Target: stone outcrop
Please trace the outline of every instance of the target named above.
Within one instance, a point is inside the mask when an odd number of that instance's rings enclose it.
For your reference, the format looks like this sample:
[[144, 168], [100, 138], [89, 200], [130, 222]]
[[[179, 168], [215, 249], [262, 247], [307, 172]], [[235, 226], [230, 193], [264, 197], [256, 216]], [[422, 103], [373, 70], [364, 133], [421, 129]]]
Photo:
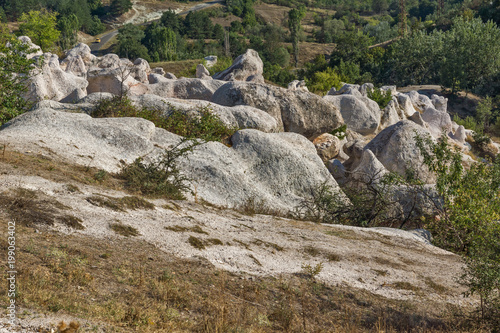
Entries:
[[269, 85], [256, 83], [238, 82], [231, 82], [224, 85], [215, 92], [211, 101], [218, 104], [227, 106], [244, 105], [252, 106], [262, 110], [270, 114], [277, 122], [280, 129], [289, 132], [299, 133], [309, 138], [312, 138], [323, 133], [329, 132], [337, 128], [343, 124], [342, 116], [336, 107], [314, 94], [295, 89], [295, 91]]
[[201, 79], [213, 79], [210, 77], [210, 73], [206, 67], [202, 64], [198, 64], [196, 68], [196, 78]]
[[323, 99], [337, 108], [340, 112], [348, 128], [357, 132], [363, 135], [368, 135], [376, 132], [379, 126], [381, 118], [381, 112], [377, 103], [362, 96], [358, 91], [357, 96], [349, 94], [337, 95], [334, 96], [330, 95], [324, 96]]
[[[59, 59], [57, 55], [46, 52], [43, 56], [43, 64], [40, 68], [34, 69], [35, 75], [30, 78], [27, 85], [28, 89], [24, 97], [29, 100], [35, 102], [46, 99], [57, 101], [73, 102], [81, 98], [86, 95], [86, 90], [88, 82], [83, 78], [67, 72], [60, 67]], [[41, 58], [34, 57], [39, 63]]]
[[241, 55], [236, 58], [231, 66], [225, 70], [214, 75], [213, 78], [217, 80], [230, 81], [242, 81], [262, 83], [264, 82], [263, 73], [263, 63], [261, 59], [256, 51], [249, 48], [245, 53]]
[[138, 93], [131, 91], [137, 95], [145, 93], [158, 95], [158, 96], [166, 98], [192, 99], [205, 100], [210, 101], [215, 91], [225, 84], [225, 81], [215, 80], [207, 80], [191, 78], [182, 78], [175, 80], [167, 80], [152, 84], [142, 86], [143, 90]]
[[[194, 151], [179, 161], [180, 169], [192, 179], [190, 185], [197, 198], [218, 205], [232, 207], [244, 206], [247, 202], [252, 201], [264, 207], [287, 212], [292, 207], [296, 206], [322, 184], [326, 184], [338, 190], [337, 184], [320, 159], [313, 144], [301, 135], [293, 133], [264, 133], [257, 130], [250, 129], [238, 131], [232, 138], [232, 148], [218, 142], [210, 142], [197, 146]], [[124, 164], [133, 162], [137, 157], [143, 157], [145, 162], [157, 159], [166, 149], [170, 149], [179, 143], [180, 137], [155, 127], [152, 122], [139, 118], [106, 118], [94, 119], [82, 113], [71, 113], [55, 111], [49, 108], [42, 108], [35, 111], [26, 113], [9, 122], [1, 129], [2, 142], [8, 142], [19, 149], [47, 149], [70, 163], [94, 167], [111, 172], [118, 172]], [[338, 195], [343, 196], [339, 189]]]
[[387, 170], [404, 175], [408, 172], [412, 171], [417, 178], [427, 183], [431, 183], [435, 180], [434, 176], [423, 163], [423, 158], [417, 145], [415, 139], [417, 135], [423, 138], [430, 137], [430, 133], [422, 127], [411, 121], [407, 120], [403, 120], [385, 129], [381, 132], [371, 141], [366, 145], [365, 149], [370, 149]]
[[204, 109], [214, 113], [229, 127], [242, 129], [247, 128], [251, 128], [260, 130], [264, 132], [278, 132], [278, 127], [275, 119], [265, 112], [259, 109], [252, 107], [243, 105], [230, 107], [218, 105], [207, 101], [199, 100], [186, 100], [167, 98], [163, 98], [155, 95], [147, 94], [137, 96], [132, 96], [131, 99], [133, 104], [139, 107], [162, 110], [165, 116], [168, 117], [174, 109], [193, 116], [201, 116], [200, 110]]
[[61, 67], [67, 72], [73, 73], [74, 75], [86, 78], [88, 69], [96, 60], [96, 56], [91, 53], [91, 49], [88, 45], [83, 43], [80, 43], [66, 53], [66, 58], [61, 61]]
[[[33, 43], [31, 39], [27, 36], [21, 36], [17, 38], [20, 42], [26, 46], [27, 46], [27, 50], [25, 50], [30, 52], [28, 53], [24, 53], [27, 59], [32, 59], [32, 58], [41, 56], [43, 53], [42, 49], [37, 45]], [[7, 43], [7, 47], [11, 44]]]

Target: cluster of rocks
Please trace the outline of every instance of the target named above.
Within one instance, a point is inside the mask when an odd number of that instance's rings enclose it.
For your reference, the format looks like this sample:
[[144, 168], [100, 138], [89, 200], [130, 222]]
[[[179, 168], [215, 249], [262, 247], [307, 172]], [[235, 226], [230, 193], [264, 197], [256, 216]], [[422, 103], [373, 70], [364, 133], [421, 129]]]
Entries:
[[[463, 148], [467, 131], [452, 121], [447, 111], [447, 99], [435, 95], [428, 97], [417, 92], [399, 93], [394, 86], [381, 87], [392, 92], [392, 99], [384, 109], [368, 97], [368, 91], [375, 88], [371, 84], [357, 85], [346, 84], [338, 91], [332, 89], [324, 98], [310, 93], [302, 80], [292, 82], [287, 89], [264, 83], [262, 61], [253, 49], [237, 58], [229, 68], [212, 76], [202, 64], [196, 68], [196, 78], [178, 78], [160, 68], [151, 69], [147, 61], [139, 58], [133, 63], [114, 54], [95, 57], [86, 44], [79, 44], [61, 61], [54, 54], [37, 52], [29, 56], [43, 61], [30, 82], [26, 98], [38, 102], [32, 111], [17, 118], [5, 125], [0, 133], [2, 140], [28, 145], [33, 144], [45, 147], [75, 163], [93, 166], [112, 172], [118, 171], [124, 163], [129, 163], [139, 157], [154, 159], [164, 150], [177, 144], [180, 138], [142, 119], [94, 119], [78, 112], [89, 113], [101, 99], [126, 93], [136, 106], [160, 109], [166, 118], [175, 110], [196, 115], [202, 107], [209, 107], [229, 126], [241, 128], [232, 138], [231, 148], [215, 141], [200, 145], [182, 164], [182, 170], [192, 178], [193, 193], [199, 198], [218, 205], [236, 207], [249, 200], [255, 200], [280, 209], [289, 209], [311, 194], [313, 189], [325, 183], [335, 188], [350, 178], [374, 177], [390, 172], [405, 174], [410, 167], [420, 179], [432, 184], [434, 177], [423, 165], [423, 160], [415, 141], [415, 135], [435, 139], [447, 134], [453, 143]], [[345, 124], [348, 128], [342, 139], [330, 133]], [[28, 37], [21, 37], [24, 42], [31, 43]]]

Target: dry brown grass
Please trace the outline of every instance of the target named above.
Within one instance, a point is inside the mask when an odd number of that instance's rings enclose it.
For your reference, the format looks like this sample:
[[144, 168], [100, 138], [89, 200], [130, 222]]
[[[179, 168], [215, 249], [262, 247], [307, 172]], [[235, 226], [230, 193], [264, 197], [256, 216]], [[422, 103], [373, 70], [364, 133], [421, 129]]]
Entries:
[[135, 196], [126, 196], [121, 198], [117, 198], [109, 196], [101, 195], [94, 195], [87, 198], [86, 200], [93, 205], [100, 207], [103, 207], [111, 209], [115, 211], [125, 211], [128, 209], [133, 209], [131, 210], [140, 209], [149, 210], [154, 209], [155, 205], [142, 198]]
[[[412, 304], [388, 299], [354, 288], [328, 286], [300, 276], [284, 275], [278, 279], [274, 278], [231, 274], [215, 268], [205, 260], [198, 258], [189, 260], [176, 258], [137, 238], [125, 237], [116, 242], [76, 235], [67, 235], [47, 230], [37, 234], [31, 227], [18, 223], [16, 232], [18, 284], [18, 303], [21, 307], [55, 315], [68, 315], [97, 323], [109, 332], [373, 332], [467, 332], [473, 328], [461, 325], [464, 319], [459, 309], [443, 311], [441, 303]], [[85, 184], [105, 189], [122, 189], [122, 182], [111, 175], [98, 182], [94, 176], [99, 170], [65, 164], [40, 155], [7, 152], [0, 160], [0, 172], [20, 176], [33, 174], [68, 185], [68, 192], [76, 192]], [[7, 235], [7, 221], [18, 214], [40, 208], [30, 216], [64, 216], [70, 213], [68, 208], [36, 192], [22, 191], [2, 193], [0, 216], [0, 234]], [[257, 246], [278, 252], [281, 248], [275, 244], [255, 239], [251, 245], [234, 240], [234, 244], [246, 247]], [[7, 209], [13, 198], [21, 198], [29, 203], [30, 209]], [[0, 287], [0, 306], [6, 306], [8, 301], [5, 282]], [[335, 229], [324, 227], [325, 231], [339, 237], [360, 237], [354, 233], [340, 234]], [[213, 238], [203, 238], [203, 246], [220, 246], [220, 240]], [[7, 237], [0, 237], [0, 249], [6, 253]], [[90, 331], [89, 327], [83, 325], [79, 331]], [[25, 223], [37, 227], [41, 224]], [[304, 228], [310, 228], [309, 224], [302, 224]], [[320, 250], [320, 256], [328, 255]]]
[[22, 188], [19, 188], [5, 192], [0, 193], [0, 206], [10, 219], [21, 225], [36, 227], [43, 227], [52, 226], [56, 223], [62, 224], [75, 229], [84, 229], [80, 219], [68, 213], [69, 208], [54, 199], [49, 197], [41, 192], [29, 190]]
[[[120, 332], [378, 332], [466, 332], [469, 327], [459, 327], [460, 318], [443, 312], [432, 304], [409, 306], [407, 302], [388, 300], [365, 291], [340, 287], [333, 288], [300, 276], [284, 276], [280, 278], [240, 276], [218, 270], [203, 259], [186, 260], [175, 258], [142, 241], [125, 237], [119, 242], [107, 242], [86, 237], [47, 232], [42, 234], [34, 233], [30, 228], [18, 226], [17, 239], [20, 249], [17, 255], [19, 296], [18, 301], [21, 306], [34, 309], [42, 313], [67, 314], [83, 319], [89, 319], [109, 331]], [[0, 306], [7, 306], [6, 284], [0, 284]], [[0, 248], [7, 249], [6, 239], [0, 239]], [[0, 231], [6, 232], [6, 222], [2, 220]], [[89, 331], [83, 326], [80, 331]]]

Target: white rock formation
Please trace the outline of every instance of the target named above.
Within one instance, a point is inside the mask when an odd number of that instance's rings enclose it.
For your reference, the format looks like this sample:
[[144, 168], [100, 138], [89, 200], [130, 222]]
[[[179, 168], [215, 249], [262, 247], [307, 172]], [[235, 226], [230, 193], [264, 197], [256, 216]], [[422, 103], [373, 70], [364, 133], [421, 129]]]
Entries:
[[417, 178], [427, 183], [431, 183], [435, 180], [434, 176], [423, 163], [423, 158], [417, 145], [415, 139], [417, 135], [423, 138], [430, 137], [430, 133], [424, 128], [409, 120], [404, 120], [385, 129], [381, 132], [371, 141], [366, 145], [365, 149], [370, 149], [384, 166], [388, 170], [404, 175], [409, 171], [413, 172]]
[[324, 100], [337, 108], [340, 112], [348, 128], [357, 132], [363, 135], [368, 135], [376, 132], [380, 124], [381, 118], [381, 112], [377, 103], [363, 96], [357, 91], [357, 96], [352, 94], [334, 95], [336, 96], [328, 95], [323, 97]]
[[[46, 52], [43, 56], [43, 64], [41, 68], [33, 70], [38, 74], [31, 77], [27, 85], [28, 89], [24, 97], [34, 102], [46, 99], [57, 101], [72, 102], [78, 100], [86, 95], [86, 88], [88, 83], [85, 79], [64, 71], [60, 66], [59, 59], [57, 55]], [[40, 63], [40, 58], [35, 57], [38, 61]]]
[[262, 83], [264, 82], [263, 73], [263, 63], [256, 50], [248, 49], [245, 53], [241, 55], [236, 58], [231, 66], [225, 70], [214, 75], [213, 78], [217, 80], [230, 81], [242, 81]]
[[312, 138], [323, 133], [329, 132], [337, 128], [343, 124], [342, 116], [336, 107], [314, 94], [298, 90], [290, 90], [265, 84], [242, 82], [229, 82], [217, 90], [212, 97], [211, 101], [218, 104], [227, 106], [242, 105], [247, 105], [255, 107], [268, 113], [276, 119], [281, 130], [298, 133], [302, 134], [308, 138]]
[[[197, 198], [205, 200], [213, 204], [231, 207], [242, 206], [250, 200], [273, 209], [287, 211], [300, 203], [303, 198], [310, 196], [313, 190], [324, 183], [338, 190], [337, 184], [320, 159], [313, 144], [301, 135], [293, 133], [266, 133], [250, 129], [237, 132], [232, 138], [232, 147], [228, 147], [221, 143], [211, 142], [196, 147], [194, 151], [179, 161], [181, 170], [192, 179], [191, 187]], [[157, 128], [149, 121], [139, 118], [108, 118], [94, 119], [85, 114], [61, 112], [46, 108], [26, 113], [6, 124], [0, 133], [2, 142], [12, 142], [12, 147], [34, 150], [42, 147], [72, 163], [99, 168], [111, 172], [118, 172], [125, 163], [130, 163], [140, 156], [146, 161], [156, 159], [166, 150], [177, 144], [181, 140], [178, 136]], [[339, 190], [339, 195], [345, 198]]]

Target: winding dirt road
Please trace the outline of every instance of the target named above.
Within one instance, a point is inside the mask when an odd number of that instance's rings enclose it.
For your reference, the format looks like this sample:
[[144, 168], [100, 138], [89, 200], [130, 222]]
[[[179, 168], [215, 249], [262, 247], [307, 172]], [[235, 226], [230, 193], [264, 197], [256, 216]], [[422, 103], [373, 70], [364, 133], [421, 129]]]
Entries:
[[[100, 37], [100, 43], [93, 42], [90, 46], [92, 53], [96, 53], [103, 48], [104, 45], [108, 42], [115, 36], [118, 34], [118, 28], [105, 34]], [[191, 12], [202, 10], [223, 2], [223, 0], [210, 0], [203, 3], [197, 4], [177, 14], [180, 15], [186, 15]], [[144, 22], [138, 25], [145, 25], [160, 19], [156, 18], [151, 20]], [[133, 19], [130, 19], [126, 22], [129, 22]], [[133, 9], [134, 10], [137, 12], [137, 10]]]

